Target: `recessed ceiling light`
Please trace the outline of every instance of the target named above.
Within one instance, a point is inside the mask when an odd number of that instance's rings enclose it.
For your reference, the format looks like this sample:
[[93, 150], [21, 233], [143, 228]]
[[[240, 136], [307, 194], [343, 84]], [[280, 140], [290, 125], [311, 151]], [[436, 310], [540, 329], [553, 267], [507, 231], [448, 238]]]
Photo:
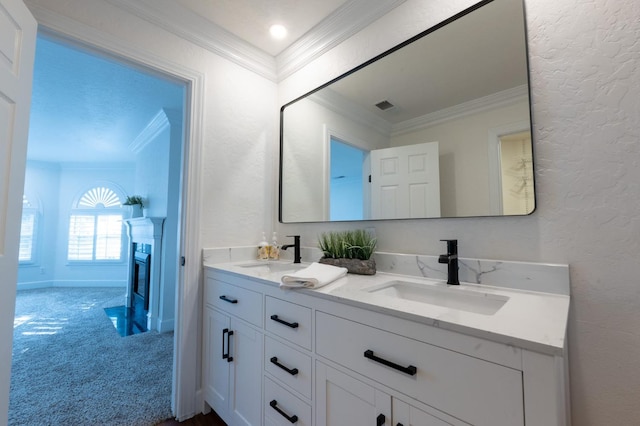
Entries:
[[273, 38], [279, 39], [283, 39], [287, 34], [287, 30], [284, 26], [277, 24], [270, 26], [270, 33]]

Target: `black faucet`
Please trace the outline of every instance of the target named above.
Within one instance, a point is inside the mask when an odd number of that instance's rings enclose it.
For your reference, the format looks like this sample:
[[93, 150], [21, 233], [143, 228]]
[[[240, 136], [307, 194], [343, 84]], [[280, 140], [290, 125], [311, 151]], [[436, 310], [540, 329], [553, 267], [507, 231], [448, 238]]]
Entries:
[[459, 285], [458, 270], [458, 259], [457, 240], [439, 240], [447, 242], [447, 254], [443, 254], [439, 256], [438, 262], [444, 264], [445, 262], [448, 266], [448, 275], [447, 284], [454, 285]]
[[294, 244], [289, 244], [281, 246], [281, 250], [286, 250], [291, 247], [294, 247], [294, 262], [292, 263], [301, 263], [300, 244], [300, 236], [298, 235], [291, 235], [287, 237], [293, 237], [294, 239]]

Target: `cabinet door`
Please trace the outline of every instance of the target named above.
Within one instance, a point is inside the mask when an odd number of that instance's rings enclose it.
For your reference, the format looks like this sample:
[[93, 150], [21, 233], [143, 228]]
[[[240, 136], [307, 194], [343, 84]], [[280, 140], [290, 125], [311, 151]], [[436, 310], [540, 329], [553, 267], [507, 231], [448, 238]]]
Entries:
[[403, 401], [393, 398], [392, 407], [393, 405], [393, 421], [392, 426], [451, 426], [451, 424], [437, 418]]
[[228, 414], [230, 381], [230, 364], [227, 359], [222, 356], [228, 352], [227, 341], [227, 332], [222, 331], [229, 330], [230, 324], [230, 317], [208, 307], [205, 308], [204, 329], [204, 361], [203, 366], [204, 371], [205, 399], [215, 412], [223, 418], [227, 418]]
[[263, 335], [243, 321], [232, 318], [230, 329], [234, 331], [230, 339], [230, 351], [229, 355], [233, 358], [231, 363], [231, 387], [230, 424], [235, 425], [257, 426], [261, 425], [262, 410], [261, 406], [262, 398], [262, 375]]
[[325, 365], [320, 362], [316, 362], [316, 425], [337, 426], [391, 426], [391, 399], [389, 395], [374, 388], [346, 374]]

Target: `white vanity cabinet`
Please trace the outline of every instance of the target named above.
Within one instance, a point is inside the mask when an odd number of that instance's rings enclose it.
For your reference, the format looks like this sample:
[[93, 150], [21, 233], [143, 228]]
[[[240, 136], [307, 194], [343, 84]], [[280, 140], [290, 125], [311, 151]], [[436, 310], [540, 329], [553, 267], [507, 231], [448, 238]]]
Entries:
[[274, 279], [247, 275], [217, 267], [206, 268], [203, 381], [205, 401], [230, 425], [365, 426], [375, 425], [394, 426], [569, 426], [566, 359], [556, 354], [534, 351], [527, 347], [488, 339], [480, 332], [460, 333], [416, 321], [390, 309], [384, 310], [360, 302], [306, 290], [281, 290]]
[[317, 354], [373, 380], [421, 401], [435, 408], [467, 422], [479, 425], [496, 426], [512, 426], [524, 424], [522, 372], [514, 369], [489, 362], [356, 322], [318, 311], [316, 315], [316, 350]]
[[[261, 407], [263, 334], [259, 328], [242, 318], [248, 318], [260, 323], [262, 308], [262, 295], [208, 278], [205, 287], [205, 299], [203, 333], [204, 337], [203, 370], [204, 397], [211, 407], [231, 426], [252, 426], [261, 425], [262, 413]], [[260, 309], [256, 320], [255, 309]]]

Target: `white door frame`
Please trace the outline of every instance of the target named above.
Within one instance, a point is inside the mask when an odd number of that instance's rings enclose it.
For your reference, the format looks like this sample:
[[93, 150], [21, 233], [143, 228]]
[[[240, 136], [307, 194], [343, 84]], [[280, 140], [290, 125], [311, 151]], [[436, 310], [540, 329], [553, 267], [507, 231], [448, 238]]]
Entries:
[[503, 214], [502, 193], [502, 181], [500, 143], [500, 138], [506, 135], [531, 130], [529, 121], [520, 121], [506, 125], [493, 128], [489, 130], [488, 141], [489, 184], [490, 208], [490, 214], [494, 216], [500, 216]]
[[201, 257], [199, 229], [200, 218], [199, 197], [201, 184], [202, 132], [205, 78], [204, 74], [145, 51], [92, 27], [52, 12], [39, 6], [30, 4], [30, 9], [39, 24], [39, 28], [67, 38], [72, 42], [83, 44], [129, 62], [137, 63], [171, 76], [185, 82], [188, 88], [185, 109], [183, 157], [182, 198], [180, 209], [179, 235], [180, 253], [186, 260], [185, 266], [180, 268], [178, 285], [176, 287], [176, 307], [172, 396], [172, 408], [175, 416], [181, 421], [196, 414], [201, 407], [197, 402], [203, 397], [198, 394], [198, 372], [200, 343], [199, 341], [200, 329], [192, 326], [199, 323], [200, 314], [199, 295], [201, 277]]

